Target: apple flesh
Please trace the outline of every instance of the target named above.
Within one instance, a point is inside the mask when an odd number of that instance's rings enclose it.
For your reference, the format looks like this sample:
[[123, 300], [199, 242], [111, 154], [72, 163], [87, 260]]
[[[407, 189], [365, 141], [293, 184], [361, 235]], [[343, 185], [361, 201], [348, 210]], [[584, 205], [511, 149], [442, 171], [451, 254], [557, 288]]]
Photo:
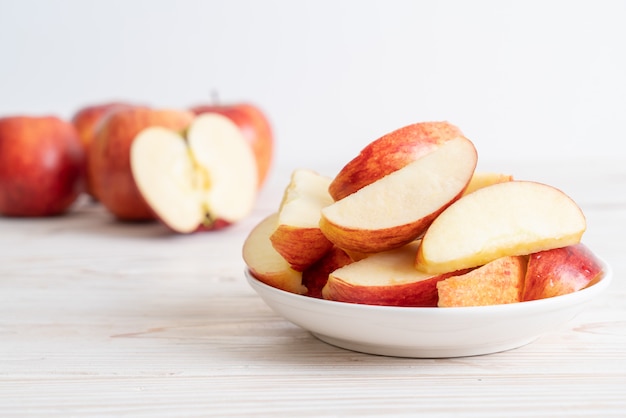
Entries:
[[445, 121], [439, 122], [422, 122], [408, 125], [387, 134], [370, 143], [352, 160], [345, 165], [333, 180], [329, 188], [329, 192], [334, 200], [339, 200], [351, 194], [433, 151], [448, 140], [463, 136], [461, 131], [455, 126]]
[[149, 127], [139, 133], [132, 144], [130, 151], [130, 161], [133, 177], [142, 196], [159, 220], [176, 232], [187, 233], [196, 231], [202, 227], [211, 229], [219, 219], [221, 223], [232, 224], [251, 214], [257, 195], [257, 171], [253, 153], [238, 127], [229, 119], [221, 115], [207, 113], [196, 117], [188, 127], [185, 138], [180, 132], [160, 127]]
[[278, 212], [269, 215], [261, 220], [250, 232], [244, 241], [242, 249], [242, 255], [245, 263], [253, 277], [262, 282], [270, 286], [286, 291], [298, 294], [305, 294], [307, 289], [302, 283], [302, 273], [292, 269], [285, 259], [275, 250], [270, 241], [270, 236], [277, 226], [278, 218]]
[[426, 230], [434, 219], [448, 206], [460, 197], [472, 177], [477, 161], [476, 149], [470, 140], [463, 137], [456, 137], [445, 142], [424, 156], [322, 209], [320, 228], [329, 240], [341, 248], [358, 253], [373, 253], [400, 247], [420, 237]]
[[279, 217], [277, 229], [273, 233], [270, 238], [274, 247], [290, 264], [295, 270], [302, 271], [322, 257], [333, 245], [322, 232], [319, 225], [322, 208], [334, 202], [328, 192], [328, 187], [332, 179], [310, 170], [299, 169], [293, 172], [289, 184], [285, 190], [279, 210]]
[[592, 284], [602, 276], [602, 265], [593, 252], [583, 244], [578, 244], [534, 253], [529, 256], [528, 266], [522, 300], [527, 301], [563, 295], [580, 290]]
[[118, 110], [109, 115], [103, 122], [89, 148], [88, 165], [88, 177], [91, 182], [92, 192], [104, 207], [119, 220], [128, 221], [146, 221], [155, 219], [154, 212], [144, 199], [134, 180], [130, 160], [130, 150], [136, 136], [143, 130], [149, 127], [160, 127], [180, 132], [186, 129], [194, 117], [193, 113], [172, 109], [157, 109], [136, 106]]
[[544, 250], [571, 245], [578, 243], [586, 228], [586, 220], [581, 210], [571, 198], [561, 191], [549, 185], [530, 181], [509, 181], [485, 187], [463, 197], [443, 211], [431, 225], [425, 235], [416, 260], [417, 268], [423, 271], [434, 273], [480, 266], [503, 256], [516, 255], [525, 255]]
[[58, 215], [67, 211], [84, 189], [84, 153], [77, 133], [73, 125], [54, 116], [9, 116], [0, 119], [0, 213], [9, 216], [33, 217]]
[[451, 277], [437, 283], [438, 299], [437, 307], [453, 307], [494, 305], [520, 302], [520, 298], [524, 282], [526, 267], [526, 256], [504, 256], [461, 275]]
[[420, 241], [416, 241], [402, 247], [387, 251], [373, 254], [366, 258], [348, 264], [330, 273], [326, 284], [322, 291], [323, 297], [328, 300], [360, 304], [394, 306], [421, 307], [436, 307], [438, 301], [437, 282], [463, 272], [452, 272], [444, 274], [431, 274], [420, 272], [414, 268], [414, 259]]
[[258, 172], [258, 187], [261, 188], [266, 181], [272, 165], [274, 154], [274, 140], [272, 127], [267, 116], [258, 106], [248, 103], [239, 103], [235, 104], [207, 104], [194, 106], [190, 109], [194, 114], [198, 115], [206, 113], [216, 113], [224, 115], [233, 121], [241, 130], [250, 145], [255, 156]]

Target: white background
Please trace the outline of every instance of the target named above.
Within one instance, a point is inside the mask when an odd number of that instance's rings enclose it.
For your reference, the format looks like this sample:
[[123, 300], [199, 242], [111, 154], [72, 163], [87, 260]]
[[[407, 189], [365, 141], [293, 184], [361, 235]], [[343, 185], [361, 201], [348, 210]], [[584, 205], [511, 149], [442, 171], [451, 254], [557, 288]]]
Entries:
[[315, 168], [323, 163], [342, 163], [353, 157], [365, 144], [387, 132], [413, 122], [445, 119], [459, 126], [477, 146], [481, 161], [607, 158], [626, 159], [620, 145], [625, 140], [626, 100], [626, 1], [349, 1], [227, 0], [217, 1], [179, 0], [0, 0], [0, 115], [52, 113], [69, 118], [80, 106], [111, 99], [121, 99], [164, 107], [185, 107], [210, 100], [211, 92], [217, 91], [222, 102], [252, 101], [265, 110], [273, 123], [277, 144], [277, 164]]

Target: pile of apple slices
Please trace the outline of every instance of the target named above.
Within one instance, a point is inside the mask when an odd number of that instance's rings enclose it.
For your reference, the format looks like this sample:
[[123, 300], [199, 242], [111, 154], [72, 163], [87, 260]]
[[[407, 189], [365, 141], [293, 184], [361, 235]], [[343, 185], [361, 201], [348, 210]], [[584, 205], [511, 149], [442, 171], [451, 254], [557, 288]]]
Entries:
[[427, 307], [477, 306], [520, 302], [562, 295], [583, 289], [602, 277], [602, 263], [580, 240], [587, 227], [584, 215], [575, 202], [560, 190], [539, 182], [516, 180], [510, 175], [476, 172], [477, 152], [473, 143], [456, 127], [446, 122], [424, 122], [410, 125], [385, 135], [370, 143], [332, 179], [312, 170], [300, 169], [294, 171], [278, 209], [253, 228], [243, 244], [243, 258], [251, 274], [260, 281], [286, 291], [336, 301], [376, 305]]

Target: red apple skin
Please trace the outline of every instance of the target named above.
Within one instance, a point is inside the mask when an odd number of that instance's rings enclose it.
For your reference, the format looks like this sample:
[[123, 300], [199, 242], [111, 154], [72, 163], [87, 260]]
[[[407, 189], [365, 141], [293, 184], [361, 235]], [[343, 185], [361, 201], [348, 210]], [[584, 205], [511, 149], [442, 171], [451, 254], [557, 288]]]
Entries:
[[9, 116], [0, 119], [0, 213], [9, 216], [34, 217], [59, 215], [67, 211], [84, 189], [84, 152], [76, 131], [73, 125], [55, 116]]
[[380, 286], [358, 286], [335, 278], [329, 280], [323, 290], [323, 298], [328, 300], [351, 303], [374, 305], [408, 307], [436, 307], [438, 303], [438, 296], [437, 283], [449, 277], [465, 273], [469, 270], [463, 270], [433, 276], [425, 280], [409, 283], [394, 285], [392, 284]]
[[134, 181], [130, 164], [130, 148], [134, 139], [143, 129], [153, 126], [157, 126], [182, 132], [191, 122], [194, 116], [191, 112], [174, 109], [154, 109], [149, 107], [135, 106], [114, 111], [104, 120], [89, 148], [89, 157], [88, 176], [91, 181], [92, 191], [103, 206], [119, 220], [124, 221], [146, 221], [155, 219], [154, 213], [143, 198]]
[[[75, 127], [77, 131], [86, 156], [84, 173], [88, 173], [89, 157], [88, 149], [95, 136], [98, 129], [106, 117], [117, 110], [127, 108], [133, 106], [125, 102], [108, 102], [82, 106], [77, 110], [71, 118], [71, 122]], [[86, 178], [86, 192], [94, 198], [96, 198], [92, 190], [90, 178]]]
[[343, 167], [329, 186], [329, 192], [334, 200], [339, 200], [357, 191], [367, 185], [399, 169], [429, 153], [437, 148], [443, 142], [464, 135], [455, 125], [445, 122], [421, 122], [405, 126], [382, 136], [369, 144], [352, 160]]
[[302, 274], [302, 283], [307, 289], [306, 296], [318, 298], [322, 299], [322, 288], [326, 285], [330, 273], [337, 269], [353, 262], [352, 258], [341, 248], [334, 246], [319, 260], [304, 270]]
[[583, 289], [601, 278], [602, 272], [602, 265], [593, 252], [583, 244], [579, 244], [533, 253], [529, 257], [522, 300], [527, 301], [541, 299], [563, 295]]
[[207, 104], [197, 105], [190, 108], [193, 113], [197, 115], [204, 113], [216, 113], [224, 115], [233, 121], [241, 130], [252, 148], [257, 163], [259, 184], [259, 189], [265, 183], [273, 162], [274, 152], [274, 139], [272, 127], [267, 116], [258, 106], [248, 103], [239, 103], [237, 104]]

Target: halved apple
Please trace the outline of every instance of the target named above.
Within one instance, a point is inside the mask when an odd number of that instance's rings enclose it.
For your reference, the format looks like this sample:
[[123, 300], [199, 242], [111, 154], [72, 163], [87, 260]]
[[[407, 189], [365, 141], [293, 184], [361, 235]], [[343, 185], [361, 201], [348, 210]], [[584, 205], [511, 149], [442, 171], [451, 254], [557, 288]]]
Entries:
[[451, 277], [437, 283], [439, 307], [481, 306], [514, 303], [519, 302], [524, 282], [527, 258], [523, 256], [505, 256], [497, 259], [462, 275]]
[[353, 193], [367, 185], [401, 168], [433, 151], [446, 141], [462, 136], [462, 132], [455, 126], [445, 121], [438, 121], [434, 122], [422, 122], [408, 125], [386, 134], [370, 143], [352, 160], [345, 165], [333, 180], [328, 190], [335, 200], [339, 200]]
[[547, 298], [566, 294], [583, 289], [598, 280], [602, 275], [602, 265], [593, 252], [583, 244], [579, 244], [543, 251], [531, 254], [529, 258], [527, 271], [522, 299], [524, 301]]
[[322, 208], [332, 203], [334, 199], [328, 194], [328, 189], [331, 179], [314, 171], [305, 169], [297, 169], [292, 173], [290, 182], [285, 190], [279, 211], [277, 228], [270, 237], [273, 246], [289, 263], [295, 270], [302, 271], [322, 257], [333, 245], [322, 233], [319, 225]]
[[254, 155], [240, 130], [230, 119], [218, 114], [203, 114], [193, 119], [184, 136], [178, 132], [158, 127], [150, 127], [140, 132], [133, 142], [131, 148], [131, 166], [134, 179], [143, 197], [158, 218], [175, 232], [188, 233], [204, 228], [210, 228], [239, 221], [248, 215], [254, 206], [257, 194], [257, 170]]
[[586, 228], [585, 218], [581, 210], [573, 200], [560, 190], [545, 184], [529, 181], [509, 181], [485, 187], [463, 197], [451, 205], [436, 218], [425, 234], [416, 259], [416, 267], [424, 272], [435, 273], [480, 266], [503, 256], [518, 255], [525, 255], [544, 250], [575, 244], [579, 242]]
[[464, 195], [471, 193], [477, 190], [485, 187], [491, 185], [504, 182], [511, 181], [513, 180], [513, 176], [509, 174], [500, 173], [496, 172], [475, 172], [473, 175], [471, 180], [464, 192]]
[[302, 283], [302, 273], [292, 269], [287, 261], [275, 250], [270, 241], [270, 235], [276, 230], [278, 219], [278, 212], [269, 215], [261, 220], [250, 232], [244, 241], [242, 249], [242, 256], [251, 274], [260, 281], [271, 286], [290, 292], [299, 294], [303, 294], [307, 292], [306, 288]]
[[463, 137], [456, 137], [445, 142], [426, 155], [322, 209], [320, 227], [325, 236], [336, 245], [348, 251], [367, 253], [378, 252], [400, 247], [420, 237], [436, 217], [449, 205], [460, 197], [472, 177], [477, 161], [476, 149], [471, 141]]
[[461, 274], [466, 271], [441, 274], [430, 274], [421, 272], [415, 269], [414, 264], [415, 255], [420, 241], [416, 241], [399, 248], [374, 254], [361, 260], [353, 262], [330, 273], [328, 280], [322, 291], [323, 298], [330, 300], [353, 303], [376, 305], [426, 307], [435, 307], [438, 301], [437, 282], [456, 274]]

